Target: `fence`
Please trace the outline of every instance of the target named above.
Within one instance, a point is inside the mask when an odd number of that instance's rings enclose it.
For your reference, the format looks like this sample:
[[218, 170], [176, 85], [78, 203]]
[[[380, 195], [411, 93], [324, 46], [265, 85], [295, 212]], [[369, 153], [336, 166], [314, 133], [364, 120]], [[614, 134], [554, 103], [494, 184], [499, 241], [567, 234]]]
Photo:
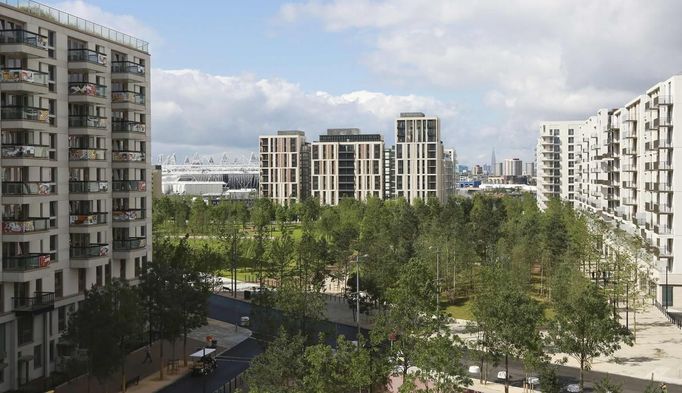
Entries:
[[666, 316], [670, 323], [676, 326], [681, 329], [682, 329], [682, 315], [670, 313], [658, 300], [654, 300], [654, 305], [662, 312], [664, 316]]
[[236, 392], [238, 388], [244, 386], [243, 373], [238, 375], [219, 388], [213, 391], [213, 393], [231, 393]]

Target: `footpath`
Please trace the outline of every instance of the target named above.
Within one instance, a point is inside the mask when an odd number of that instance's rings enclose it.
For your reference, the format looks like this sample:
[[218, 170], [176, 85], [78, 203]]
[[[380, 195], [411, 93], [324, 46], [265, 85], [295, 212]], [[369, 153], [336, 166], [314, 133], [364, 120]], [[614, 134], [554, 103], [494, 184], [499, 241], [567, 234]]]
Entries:
[[[188, 336], [187, 351], [183, 353], [183, 344], [181, 339], [176, 342], [174, 349], [169, 342], [164, 342], [164, 360], [178, 359], [177, 368], [169, 370], [164, 364], [164, 380], [159, 380], [159, 360], [160, 342], [156, 341], [151, 345], [152, 357], [152, 362], [144, 362], [146, 352], [143, 347], [129, 354], [126, 363], [126, 379], [130, 380], [139, 376], [139, 382], [128, 387], [126, 392], [135, 393], [153, 393], [173, 383], [188, 374], [191, 370], [184, 366], [183, 355], [191, 354], [206, 345], [206, 337], [209, 336], [218, 341], [218, 354], [228, 350], [250, 337], [252, 332], [241, 327], [236, 332], [234, 325], [217, 320], [209, 319], [208, 324], [195, 330]], [[121, 381], [120, 375], [115, 375], [102, 385], [94, 378], [90, 378], [89, 384], [87, 376], [82, 376], [57, 387], [54, 393], [109, 393], [121, 391]]]

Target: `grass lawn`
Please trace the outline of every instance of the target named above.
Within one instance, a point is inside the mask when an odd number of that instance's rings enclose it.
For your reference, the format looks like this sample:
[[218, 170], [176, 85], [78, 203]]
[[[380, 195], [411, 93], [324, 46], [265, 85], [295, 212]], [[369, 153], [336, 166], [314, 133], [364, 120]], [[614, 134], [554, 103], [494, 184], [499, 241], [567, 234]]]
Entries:
[[454, 304], [450, 305], [446, 308], [446, 312], [450, 314], [451, 317], [458, 319], [473, 320], [473, 314], [471, 309], [473, 300], [469, 299], [464, 298], [456, 300]]

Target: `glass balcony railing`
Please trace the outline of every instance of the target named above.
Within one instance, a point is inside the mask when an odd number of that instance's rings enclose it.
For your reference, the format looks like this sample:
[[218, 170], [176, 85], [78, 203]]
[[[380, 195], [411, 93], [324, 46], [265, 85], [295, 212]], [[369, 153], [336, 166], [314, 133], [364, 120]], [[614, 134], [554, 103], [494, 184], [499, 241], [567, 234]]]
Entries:
[[15, 195], [19, 196], [24, 195], [51, 195], [56, 194], [56, 186], [54, 183], [44, 182], [2, 182], [2, 195]]
[[32, 313], [49, 310], [54, 308], [54, 304], [55, 296], [54, 292], [35, 292], [33, 297], [12, 297], [15, 312], [30, 312]]
[[112, 161], [119, 162], [145, 162], [145, 153], [137, 151], [112, 151]]
[[108, 182], [104, 181], [69, 181], [69, 191], [72, 193], [97, 193], [108, 192], [109, 188]]
[[97, 128], [102, 129], [106, 128], [106, 118], [97, 116], [89, 116], [87, 115], [83, 116], [77, 115], [69, 116], [69, 128]]
[[14, 29], [10, 30], [0, 30], [0, 44], [24, 44], [47, 50], [48, 46], [48, 37], [21, 29]]
[[30, 83], [43, 86], [48, 86], [48, 74], [44, 72], [26, 69], [18, 68], [3, 68], [0, 71], [0, 82], [17, 82]]
[[142, 180], [114, 180], [112, 188], [114, 192], [129, 192], [133, 191], [138, 192], [142, 192], [146, 191], [146, 181]]
[[70, 246], [70, 256], [73, 258], [89, 258], [107, 256], [109, 255], [109, 244], [91, 244], [83, 246]]
[[124, 250], [122, 251], [138, 249], [146, 247], [147, 239], [142, 237], [138, 238], [133, 238], [118, 240], [114, 240], [114, 251], [117, 251]]
[[102, 98], [106, 97], [106, 86], [93, 83], [83, 82], [70, 82], [69, 85], [69, 95], [74, 96], [83, 96], [102, 97]]
[[24, 120], [40, 122], [45, 123], [49, 123], [49, 113], [48, 109], [38, 108], [26, 106], [3, 106], [1, 110], [1, 116], [3, 120]]
[[112, 215], [112, 222], [127, 222], [132, 221], [141, 220], [146, 218], [146, 211], [143, 209], [121, 209], [117, 210], [113, 210]]
[[29, 254], [13, 256], [3, 256], [3, 261], [2, 265], [4, 271], [22, 271], [31, 270], [48, 267], [53, 259], [51, 254], [33, 253], [29, 253]]
[[106, 149], [89, 149], [73, 148], [69, 148], [69, 161], [84, 161], [105, 160]]
[[86, 49], [69, 49], [68, 54], [68, 62], [87, 62], [100, 65], [107, 66], [107, 55], [92, 50]]
[[112, 103], [131, 103], [141, 105], [145, 104], [145, 95], [137, 92], [129, 91], [112, 91]]
[[46, 159], [50, 158], [49, 157], [49, 151], [50, 147], [41, 145], [3, 145], [1, 149], [1, 158], [14, 158], [16, 159], [23, 158]]
[[5, 234], [19, 234], [40, 231], [44, 231], [50, 228], [50, 218], [33, 218], [19, 219], [3, 218], [2, 223], [2, 232]]
[[86, 226], [91, 225], [106, 224], [108, 221], [108, 213], [104, 212], [90, 212], [92, 213], [80, 214], [70, 214], [69, 219], [70, 225], [79, 226]]
[[145, 75], [145, 67], [139, 64], [133, 62], [127, 61], [113, 61], [112, 64], [112, 68], [111, 73], [127, 73], [139, 75]]
[[112, 132], [131, 132], [146, 133], [146, 125], [145, 123], [123, 120], [112, 120]]

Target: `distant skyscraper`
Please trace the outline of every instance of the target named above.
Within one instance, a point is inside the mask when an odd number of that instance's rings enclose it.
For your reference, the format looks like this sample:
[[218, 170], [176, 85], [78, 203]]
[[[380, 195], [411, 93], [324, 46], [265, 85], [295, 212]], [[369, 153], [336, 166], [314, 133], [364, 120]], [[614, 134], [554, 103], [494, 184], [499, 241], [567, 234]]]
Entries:
[[495, 149], [493, 147], [491, 158], [491, 162], [490, 167], [493, 172], [497, 167], [496, 166], [496, 164]]

